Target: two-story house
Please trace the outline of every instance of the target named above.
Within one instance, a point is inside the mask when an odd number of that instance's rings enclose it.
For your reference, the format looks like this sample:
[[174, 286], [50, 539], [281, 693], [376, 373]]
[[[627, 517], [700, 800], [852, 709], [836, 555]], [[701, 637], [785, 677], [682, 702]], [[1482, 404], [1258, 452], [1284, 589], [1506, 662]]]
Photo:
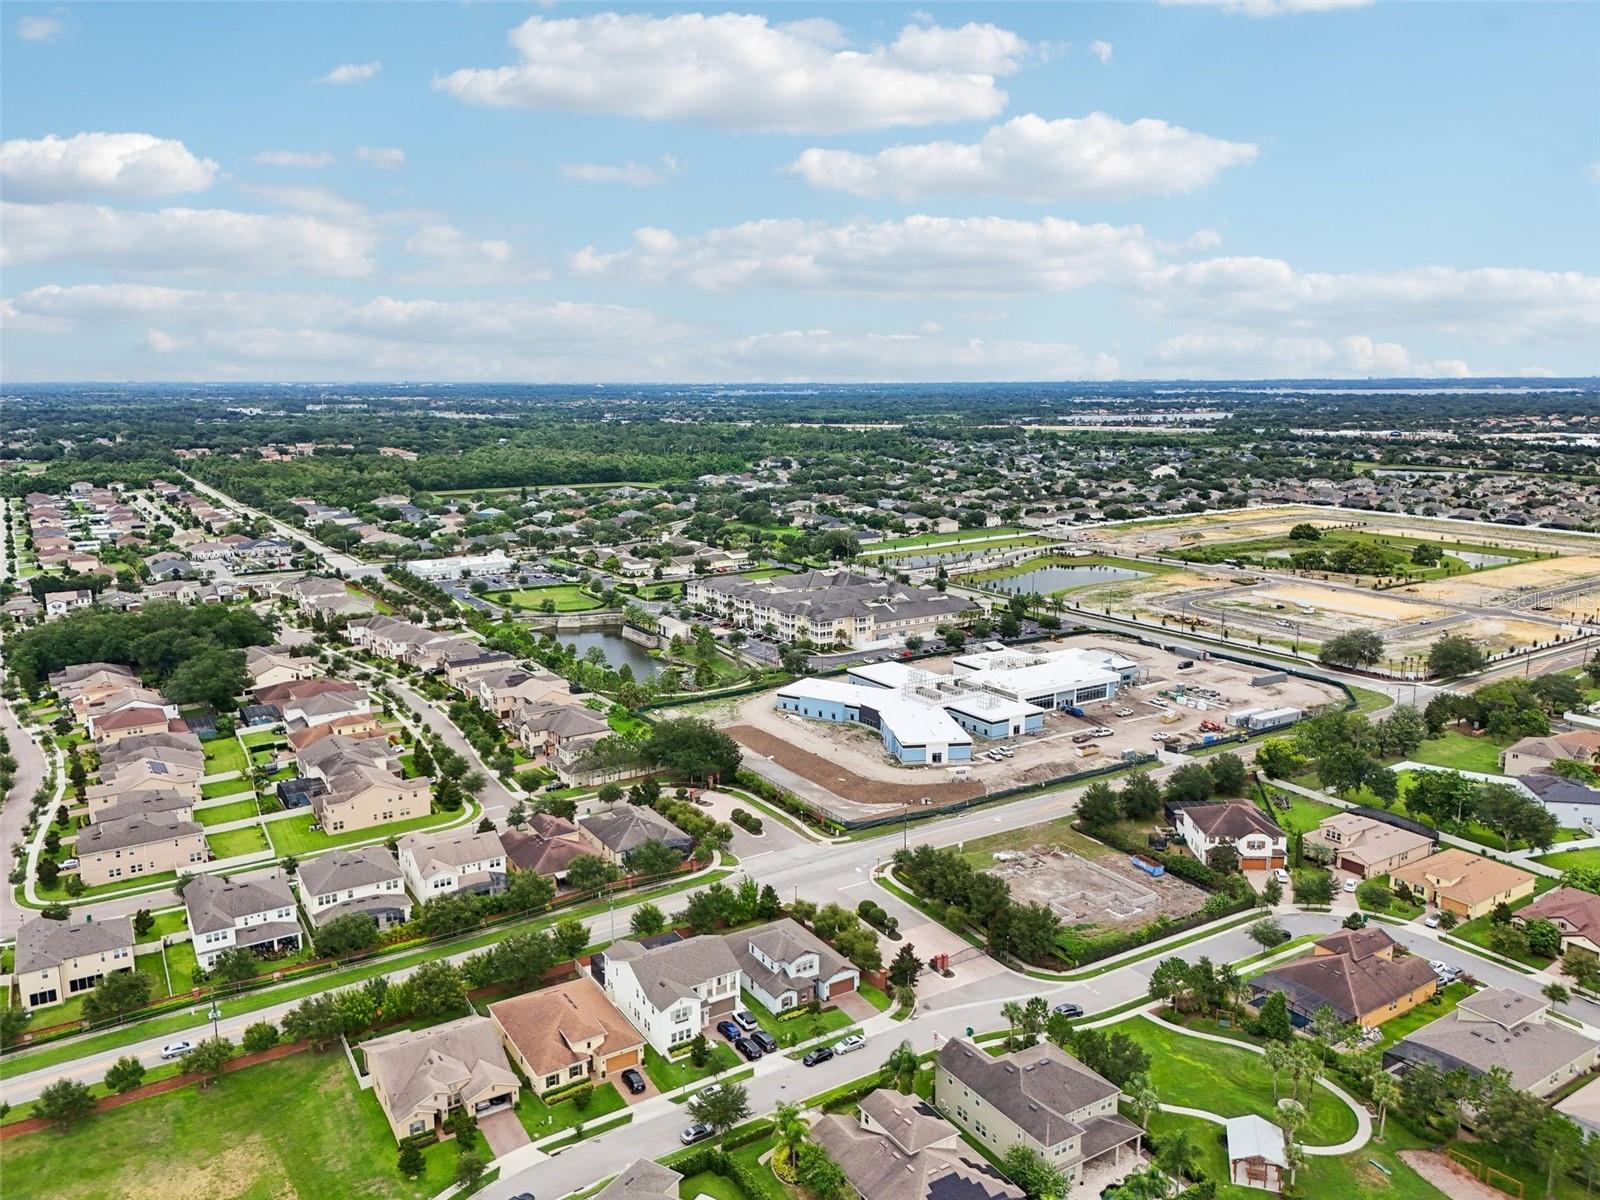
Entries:
[[818, 1001], [825, 1003], [838, 994], [854, 991], [859, 985], [860, 971], [829, 945], [789, 917], [768, 924], [726, 935], [724, 940], [740, 966], [747, 989], [767, 1010], [777, 1013]]
[[34, 1009], [61, 1003], [95, 987], [106, 975], [135, 969], [134, 936], [129, 918], [122, 917], [73, 923], [39, 917], [22, 921], [17, 928], [15, 970], [17, 989], [24, 1007]]
[[489, 1008], [490, 1017], [498, 1027], [509, 1055], [522, 1069], [535, 1093], [542, 1095], [587, 1081], [599, 1082], [627, 1068], [643, 1064], [644, 1039], [590, 977], [581, 976], [575, 980], [493, 1003]]
[[999, 1159], [1014, 1145], [1024, 1145], [1064, 1173], [1069, 1184], [1079, 1181], [1086, 1166], [1109, 1155], [1117, 1161], [1125, 1150], [1137, 1152], [1142, 1130], [1117, 1112], [1119, 1088], [1049, 1042], [994, 1058], [970, 1042], [956, 1037], [942, 1045], [936, 1061], [935, 1098], [939, 1108]]
[[183, 897], [199, 966], [209, 970], [222, 952], [235, 947], [246, 947], [261, 956], [297, 950], [302, 944], [302, 932], [296, 914], [294, 897], [283, 875], [277, 872], [252, 880], [228, 879], [212, 875], [198, 875], [184, 888]]
[[420, 1030], [404, 1030], [364, 1042], [361, 1048], [373, 1083], [373, 1091], [397, 1141], [430, 1132], [448, 1137], [447, 1121], [455, 1111], [464, 1110], [475, 1119], [515, 1106], [521, 1086], [507, 1059], [498, 1027], [488, 1018], [474, 1015]]
[[672, 1048], [690, 1041], [708, 1025], [727, 1016], [739, 1008], [741, 973], [739, 963], [721, 937], [703, 936], [669, 942], [649, 948], [633, 940], [619, 940], [591, 960], [590, 970], [609, 996], [659, 1054], [668, 1055]]
[[208, 861], [209, 853], [202, 826], [186, 817], [183, 810], [168, 812], [144, 811], [123, 819], [108, 820], [103, 816], [96, 823], [80, 831], [76, 844], [80, 875], [86, 885], [95, 886], [188, 869]]
[[823, 1115], [811, 1126], [811, 1137], [839, 1167], [854, 1193], [864, 1200], [1021, 1200], [1025, 1193], [964, 1145], [959, 1131], [920, 1098], [881, 1087], [862, 1098], [856, 1116], [839, 1113]]
[[398, 861], [414, 895], [420, 900], [461, 892], [476, 894], [495, 894], [505, 889], [507, 869], [505, 851], [498, 835], [493, 832], [472, 832], [433, 836], [414, 834], [400, 839]]
[[1253, 805], [1245, 803], [1187, 805], [1177, 811], [1175, 827], [1192, 854], [1201, 862], [1210, 864], [1212, 853], [1221, 847], [1230, 847], [1237, 855], [1239, 868], [1244, 871], [1261, 870], [1284, 867], [1287, 856], [1287, 836], [1267, 815]]
[[339, 850], [311, 859], [299, 866], [298, 877], [302, 900], [313, 925], [318, 928], [339, 917], [354, 914], [370, 916], [380, 929], [410, 919], [412, 904], [405, 887], [403, 871], [394, 857], [383, 846], [370, 846], [352, 850]]

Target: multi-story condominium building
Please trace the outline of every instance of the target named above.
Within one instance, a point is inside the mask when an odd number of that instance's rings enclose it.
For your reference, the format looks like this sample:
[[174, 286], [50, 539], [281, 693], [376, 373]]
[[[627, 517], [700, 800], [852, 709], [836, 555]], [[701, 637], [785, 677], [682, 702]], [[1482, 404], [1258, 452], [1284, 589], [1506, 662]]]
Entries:
[[771, 628], [784, 642], [805, 639], [817, 645], [872, 646], [931, 634], [940, 626], [961, 620], [977, 611], [973, 602], [928, 588], [905, 585], [840, 570], [805, 572], [756, 581], [734, 576], [690, 578], [684, 595], [689, 606], [709, 610], [745, 628]]

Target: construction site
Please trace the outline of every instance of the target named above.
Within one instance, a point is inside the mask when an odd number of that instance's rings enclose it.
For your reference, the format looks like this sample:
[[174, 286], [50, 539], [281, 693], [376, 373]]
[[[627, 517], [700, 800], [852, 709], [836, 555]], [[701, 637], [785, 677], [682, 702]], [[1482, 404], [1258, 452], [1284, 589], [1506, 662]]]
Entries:
[[1153, 876], [1135, 865], [1124, 855], [1114, 852], [1090, 859], [1064, 849], [1036, 848], [1030, 851], [1002, 851], [994, 854], [995, 862], [986, 872], [1006, 882], [1015, 903], [1038, 903], [1051, 909], [1067, 927], [1083, 933], [1093, 929], [1121, 929], [1141, 927], [1162, 916], [1179, 918], [1199, 910], [1208, 895], [1203, 889], [1170, 875]]

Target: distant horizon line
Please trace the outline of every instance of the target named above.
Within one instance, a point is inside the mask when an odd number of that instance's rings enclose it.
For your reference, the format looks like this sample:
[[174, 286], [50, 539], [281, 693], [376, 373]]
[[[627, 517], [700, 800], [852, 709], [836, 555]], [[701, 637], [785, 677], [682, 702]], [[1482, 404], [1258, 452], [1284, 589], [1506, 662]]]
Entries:
[[851, 380], [759, 380], [737, 379], [658, 380], [579, 380], [565, 381], [437, 379], [307, 379], [285, 380], [259, 379], [40, 379], [3, 382], [0, 390], [44, 387], [139, 387], [172, 386], [217, 388], [242, 387], [562, 387], [602, 389], [640, 387], [819, 388], [941, 386], [946, 387], [1077, 386], [1089, 387], [1218, 385], [1223, 384], [1296, 386], [1310, 384], [1356, 386], [1407, 384], [1446, 390], [1477, 385], [1506, 384], [1533, 389], [1563, 384], [1582, 384], [1600, 387], [1600, 374], [1536, 376], [1518, 375], [1484, 375], [1445, 379], [1423, 376], [1376, 376], [1370, 377], [1304, 376], [1128, 377], [1112, 379], [1009, 379], [968, 380], [952, 379], [897, 380], [864, 378]]

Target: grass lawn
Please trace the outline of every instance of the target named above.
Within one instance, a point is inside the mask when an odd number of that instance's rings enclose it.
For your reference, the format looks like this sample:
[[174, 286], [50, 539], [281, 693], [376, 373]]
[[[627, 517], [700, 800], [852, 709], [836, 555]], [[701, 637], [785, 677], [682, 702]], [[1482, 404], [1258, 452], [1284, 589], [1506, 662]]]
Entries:
[[747, 991], [741, 991], [741, 1005], [755, 1017], [760, 1027], [777, 1040], [780, 1046], [787, 1047], [846, 1027], [854, 1023], [848, 1014], [837, 1008], [826, 1009], [814, 1016], [803, 1016], [781, 1021], [767, 1010]]
[[1499, 774], [1499, 755], [1505, 746], [1488, 736], [1470, 736], [1454, 729], [1447, 729], [1440, 737], [1425, 740], [1415, 754], [1411, 756], [1412, 761], [1458, 770], [1492, 774]]
[[747, 1195], [732, 1178], [710, 1172], [703, 1173], [683, 1179], [679, 1186], [679, 1194], [682, 1200], [692, 1200], [701, 1195], [709, 1196], [714, 1200], [750, 1200]]
[[1005, 831], [969, 841], [965, 845], [962, 856], [976, 868], [983, 869], [993, 865], [992, 854], [1001, 851], [1028, 850], [1036, 846], [1056, 847], [1074, 852], [1086, 858], [1094, 858], [1114, 853], [1110, 847], [1073, 829], [1074, 816], [1067, 816], [1043, 823]]
[[1600, 868], [1600, 848], [1585, 849], [1553, 852], [1539, 857], [1535, 861], [1564, 871], [1576, 868]]
[[195, 812], [195, 820], [203, 826], [211, 826], [254, 817], [258, 815], [256, 800], [252, 798], [220, 805], [197, 808]]
[[[1490, 914], [1464, 922], [1449, 932], [1451, 936], [1495, 953], [1490, 945], [1489, 936], [1492, 924]], [[1534, 900], [1544, 891], [1558, 885], [1558, 881], [1550, 877], [1537, 876], [1534, 894], [1510, 904], [1510, 909], [1514, 913]], [[1508, 956], [1532, 968], [1541, 969], [1549, 965], [1553, 960], [1528, 954]]]
[[[1284, 829], [1304, 833], [1315, 829], [1323, 821], [1342, 810], [1335, 806], [1306, 798], [1297, 794], [1277, 789], [1268, 789], [1273, 802], [1271, 814]], [[1288, 801], [1287, 810], [1279, 806], [1281, 801]]]
[[[71, 876], [67, 874], [59, 876], [56, 883], [48, 889], [42, 885], [36, 885], [37, 894], [45, 905], [56, 900], [79, 902], [85, 900], [149, 887], [155, 884], [175, 882], [177, 872], [162, 872], [88, 887], [78, 898], [69, 897], [65, 890], [64, 881]], [[21, 888], [19, 884], [15, 893], [21, 896]]]
[[522, 1091], [516, 1110], [520, 1121], [532, 1139], [537, 1140], [581, 1123], [588, 1125], [609, 1114], [625, 1108], [625, 1101], [612, 1083], [606, 1080], [596, 1086], [586, 1109], [580, 1111], [571, 1100], [559, 1100], [553, 1105], [548, 1105], [528, 1088]]
[[888, 1011], [892, 1004], [890, 997], [882, 991], [869, 983], [863, 982], [857, 988], [858, 993], [876, 1008], [880, 1012]]
[[85, 1125], [63, 1135], [33, 1134], [7, 1143], [7, 1200], [121, 1200], [125, 1198], [204, 1197], [208, 1200], [267, 1200], [287, 1196], [420, 1200], [434, 1195], [452, 1181], [456, 1152], [443, 1144], [424, 1149], [426, 1171], [413, 1183], [395, 1171], [396, 1144], [373, 1095], [360, 1092], [342, 1054], [307, 1052], [228, 1075], [209, 1089], [188, 1087], [92, 1117]]
[[208, 835], [205, 840], [213, 858], [222, 859], [269, 849], [267, 837], [261, 827], [257, 825]]
[[203, 743], [203, 748], [207, 774], [218, 774], [229, 771], [243, 771], [247, 769], [246, 752], [235, 737], [219, 737]]
[[241, 739], [244, 745], [251, 749], [281, 744], [285, 744], [284, 735], [276, 730], [265, 729], [242, 735]]
[[1401, 1040], [1416, 1030], [1453, 1011], [1461, 1000], [1472, 994], [1474, 989], [1463, 981], [1457, 981], [1440, 990], [1432, 1001], [1426, 1002], [1391, 1020], [1383, 1023], [1381, 1027], [1382, 1038], [1379, 1044], [1385, 1048]]
[[364, 829], [330, 834], [309, 828], [316, 818], [312, 812], [306, 812], [295, 817], [270, 823], [267, 828], [274, 852], [280, 856], [288, 854], [299, 856], [357, 842], [378, 840], [444, 824], [459, 817], [460, 813], [432, 813], [419, 817]]
[[686, 1055], [673, 1060], [666, 1059], [651, 1047], [646, 1046], [644, 1072], [661, 1092], [666, 1092], [709, 1077], [719, 1072], [736, 1068], [742, 1061], [731, 1047], [719, 1039], [707, 1038], [713, 1052], [705, 1068], [696, 1068]]
[[[1423, 1179], [1397, 1156], [1400, 1150], [1419, 1148], [1424, 1144], [1391, 1122], [1384, 1143], [1372, 1142], [1352, 1154], [1336, 1157], [1309, 1157], [1297, 1177], [1298, 1194], [1310, 1197], [1337, 1197], [1341, 1200], [1447, 1200], [1445, 1194]], [[1188, 1132], [1191, 1143], [1200, 1151], [1199, 1162], [1207, 1178], [1216, 1182], [1216, 1200], [1259, 1200], [1270, 1193], [1229, 1183], [1223, 1127], [1197, 1118], [1156, 1112], [1148, 1119], [1151, 1134], [1166, 1135], [1180, 1129]]]
[[1356, 700], [1356, 711], [1363, 714], [1370, 714], [1391, 707], [1395, 702], [1393, 698], [1385, 693], [1349, 684], [1350, 689]]
[[230, 795], [251, 792], [253, 789], [250, 779], [242, 777], [236, 777], [232, 779], [201, 783], [200, 791], [202, 799], [212, 799]]
[[192, 942], [187, 941], [168, 945], [163, 950], [174, 996], [191, 991], [195, 987], [194, 975], [198, 967], [196, 955]]
[[587, 611], [602, 608], [604, 604], [600, 600], [585, 593], [576, 584], [568, 584], [490, 593], [486, 597], [493, 602], [515, 608], [541, 612], [547, 602], [553, 602], [555, 612], [562, 613]]
[[[1151, 1053], [1150, 1077], [1161, 1100], [1168, 1103], [1201, 1109], [1227, 1117], [1254, 1113], [1271, 1121], [1275, 1112], [1271, 1076], [1259, 1054], [1179, 1034], [1140, 1016], [1114, 1025], [1147, 1049]], [[1320, 1086], [1313, 1089], [1308, 1118], [1300, 1136], [1307, 1145], [1334, 1145], [1354, 1135], [1357, 1126], [1355, 1114], [1331, 1092]]]
[[182, 932], [187, 929], [187, 914], [184, 908], [176, 908], [153, 914], [155, 922], [149, 934], [146, 935], [146, 940], [155, 941], [165, 936]]
[[[1391, 898], [1387, 908], [1380, 910], [1386, 915], [1401, 920], [1410, 921], [1421, 915], [1425, 910], [1425, 906], [1415, 902], [1408, 904], [1404, 903], [1391, 892]], [[1389, 875], [1372, 876], [1375, 882], [1389, 883]], [[1365, 911], [1380, 911], [1367, 908], [1361, 901], [1359, 889], [1357, 895], [1357, 904]]]
[[[885, 540], [865, 548], [863, 556], [904, 549], [939, 544], [1005, 539], [1018, 535], [1032, 540], [1036, 536], [1024, 527], [1003, 525], [984, 529], [966, 529], [951, 533], [930, 533]], [[1050, 540], [1038, 537], [1029, 544], [1045, 544]]]

